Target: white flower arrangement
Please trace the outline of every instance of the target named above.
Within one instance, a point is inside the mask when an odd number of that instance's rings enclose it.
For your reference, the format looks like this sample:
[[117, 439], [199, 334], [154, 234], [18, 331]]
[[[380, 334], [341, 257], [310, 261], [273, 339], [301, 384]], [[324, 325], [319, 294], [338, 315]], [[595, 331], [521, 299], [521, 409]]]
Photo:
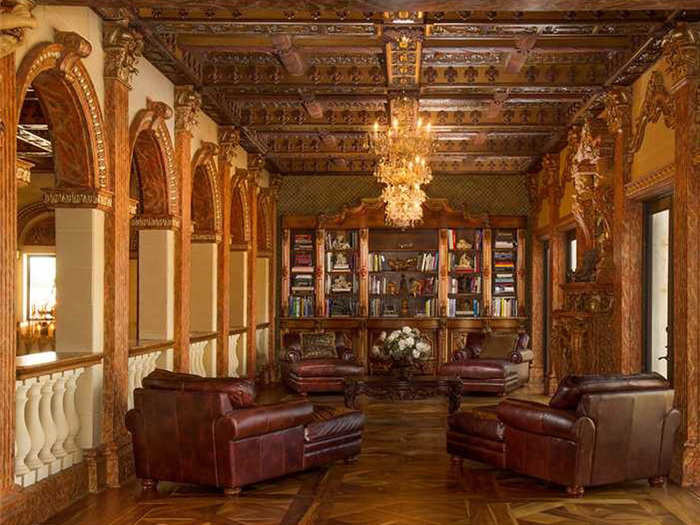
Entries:
[[427, 359], [430, 355], [431, 349], [430, 345], [418, 329], [406, 326], [392, 332], [387, 336], [386, 332], [382, 332], [377, 343], [373, 346], [372, 353], [377, 357], [381, 359], [408, 364], [413, 364], [413, 362]]

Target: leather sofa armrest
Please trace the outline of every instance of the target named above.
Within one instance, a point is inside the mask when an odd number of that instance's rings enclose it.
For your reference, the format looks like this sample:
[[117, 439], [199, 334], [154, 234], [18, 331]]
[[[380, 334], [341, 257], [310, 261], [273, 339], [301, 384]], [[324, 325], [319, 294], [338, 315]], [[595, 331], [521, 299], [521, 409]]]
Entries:
[[578, 435], [577, 422], [580, 418], [574, 412], [558, 409], [554, 409], [545, 404], [513, 399], [507, 399], [498, 405], [498, 417], [504, 424], [527, 432], [548, 436], [553, 436], [577, 442]]
[[302, 425], [311, 421], [313, 413], [313, 405], [305, 400], [299, 400], [269, 405], [261, 405], [250, 408], [232, 411], [216, 420], [215, 424], [216, 434], [220, 436], [227, 435], [229, 440], [238, 440], [261, 435]]
[[534, 352], [528, 349], [522, 350], [516, 349], [510, 354], [509, 359], [512, 363], [518, 364], [526, 362], [531, 362], [534, 358]]

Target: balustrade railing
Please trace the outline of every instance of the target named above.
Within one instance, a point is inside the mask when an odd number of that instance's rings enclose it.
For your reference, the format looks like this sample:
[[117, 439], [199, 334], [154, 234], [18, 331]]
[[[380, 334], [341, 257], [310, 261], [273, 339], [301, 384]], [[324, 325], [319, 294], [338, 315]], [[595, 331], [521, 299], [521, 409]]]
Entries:
[[230, 329], [229, 333], [229, 357], [228, 362], [229, 364], [228, 377], [238, 377], [245, 376], [246, 372], [246, 354], [245, 350], [246, 346], [246, 327], [238, 327]]
[[128, 363], [128, 409], [133, 408], [134, 404], [134, 390], [141, 387], [144, 376], [145, 377], [157, 368], [173, 370], [173, 343], [169, 341], [151, 341], [147, 342], [140, 342], [134, 345], [130, 349]]
[[212, 377], [216, 376], [216, 332], [200, 334], [193, 334], [190, 338], [189, 355], [190, 373], [207, 377]]
[[15, 396], [15, 480], [17, 484], [26, 487], [81, 462], [83, 458], [83, 450], [92, 446], [91, 437], [95, 413], [91, 404], [94, 378], [101, 378], [101, 373], [92, 374], [93, 369], [101, 367], [102, 354], [73, 354], [57, 355], [54, 351], [18, 357]]
[[256, 325], [256, 367], [259, 371], [269, 365], [269, 357], [268, 353], [269, 345], [270, 323], [268, 322]]

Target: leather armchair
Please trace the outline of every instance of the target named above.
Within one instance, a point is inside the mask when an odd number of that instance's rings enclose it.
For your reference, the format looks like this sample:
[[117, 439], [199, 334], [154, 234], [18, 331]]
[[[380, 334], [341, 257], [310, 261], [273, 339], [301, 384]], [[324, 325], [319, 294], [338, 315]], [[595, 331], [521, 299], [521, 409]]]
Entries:
[[353, 350], [345, 345], [345, 339], [341, 333], [329, 332], [323, 333], [328, 335], [332, 334], [333, 343], [331, 353], [319, 357], [315, 356], [304, 347], [302, 334], [297, 332], [284, 334], [282, 343], [283, 353], [281, 362], [282, 378], [285, 384], [297, 393], [305, 394], [309, 392], [343, 392], [345, 377], [363, 375], [364, 367], [357, 362]]
[[[319, 458], [325, 462], [359, 455], [364, 417], [357, 411], [341, 413], [316, 413], [313, 404], [301, 399], [268, 405], [256, 405], [253, 381], [228, 378], [204, 378], [199, 376], [156, 370], [143, 380], [143, 387], [134, 391], [135, 408], [126, 413], [126, 425], [133, 439], [136, 474], [145, 489], [152, 488], [160, 480], [189, 483], [219, 487], [229, 494], [236, 494], [243, 486], [305, 469], [319, 463]], [[307, 434], [321, 425], [331, 428], [321, 440]]]
[[458, 376], [462, 379], [464, 386], [464, 391], [476, 391], [491, 392], [504, 395], [518, 388], [528, 381], [530, 365], [533, 358], [533, 352], [528, 348], [529, 336], [525, 333], [506, 333], [490, 332], [488, 333], [470, 333], [467, 340], [465, 347], [454, 352], [450, 362], [440, 367], [438, 374], [445, 376]]
[[671, 466], [674, 436], [680, 423], [680, 414], [673, 406], [674, 392], [659, 374], [639, 374], [628, 376], [566, 376], [548, 405], [520, 400], [509, 399], [500, 403], [497, 410], [498, 417], [505, 426], [505, 462], [507, 468], [566, 486], [568, 494], [582, 496], [585, 487], [645, 478], [655, 487], [664, 483]]

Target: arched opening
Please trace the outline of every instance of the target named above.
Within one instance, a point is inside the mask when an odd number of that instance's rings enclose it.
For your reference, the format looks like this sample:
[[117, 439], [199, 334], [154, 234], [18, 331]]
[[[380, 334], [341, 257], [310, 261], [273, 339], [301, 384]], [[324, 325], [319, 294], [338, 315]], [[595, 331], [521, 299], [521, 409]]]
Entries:
[[248, 254], [247, 250], [250, 237], [250, 221], [246, 197], [247, 189], [244, 178], [234, 176], [231, 192], [230, 227], [231, 242], [229, 267], [230, 283], [230, 300], [229, 323], [231, 330], [234, 334], [233, 341], [230, 345], [235, 345], [231, 352], [235, 367], [239, 375], [244, 375], [247, 370], [247, 335], [244, 329], [247, 325], [247, 293], [248, 279], [247, 258]]

